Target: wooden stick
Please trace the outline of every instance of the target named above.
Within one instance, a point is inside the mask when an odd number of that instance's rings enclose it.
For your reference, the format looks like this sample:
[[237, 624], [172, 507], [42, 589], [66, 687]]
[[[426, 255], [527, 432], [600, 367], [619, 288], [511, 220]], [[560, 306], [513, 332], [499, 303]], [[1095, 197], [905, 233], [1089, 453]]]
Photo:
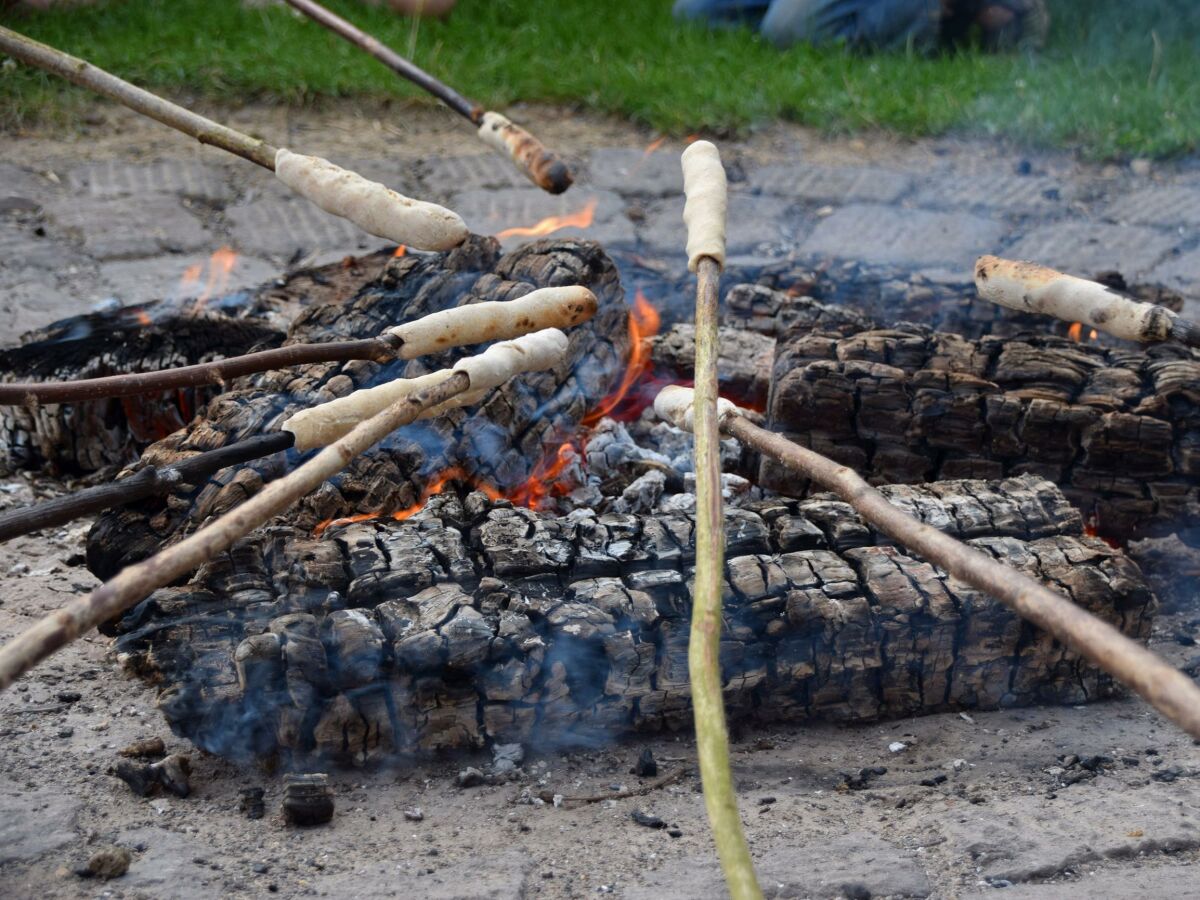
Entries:
[[497, 385], [522, 369], [523, 348], [552, 342], [560, 352], [541, 357], [543, 368], [551, 369], [562, 363], [568, 345], [565, 335], [550, 328], [505, 344], [497, 344], [481, 355], [461, 359], [448, 379], [397, 402], [364, 421], [286, 476], [268, 484], [261, 492], [186, 538], [142, 562], [125, 569], [90, 594], [49, 615], [0, 648], [0, 693], [21, 675], [65, 645], [131, 607], [156, 590], [177, 580], [233, 545], [240, 538], [282, 512], [345, 467], [352, 460], [398, 428], [417, 419], [425, 410], [443, 404], [468, 391]]
[[726, 882], [733, 900], [755, 900], [762, 897], [740, 821], [729, 756], [729, 744], [719, 658], [724, 567], [724, 521], [721, 488], [720, 443], [718, 413], [718, 288], [724, 258], [725, 200], [725, 176], [716, 147], [707, 141], [697, 141], [683, 153], [682, 163], [687, 199], [683, 216], [688, 229], [689, 267], [697, 273], [694, 430], [696, 481], [696, 565], [688, 658], [698, 756], [705, 803]]
[[484, 302], [443, 310], [387, 330], [375, 337], [351, 341], [295, 344], [226, 359], [150, 373], [134, 373], [62, 382], [28, 382], [0, 383], [0, 405], [44, 403], [66, 403], [158, 392], [181, 388], [225, 384], [231, 379], [274, 369], [317, 363], [368, 360], [384, 364], [400, 359], [409, 360], [455, 347], [506, 339], [548, 328], [568, 328], [589, 320], [596, 311], [598, 301], [590, 290], [580, 285], [537, 289], [515, 300]]
[[64, 78], [75, 84], [106, 96], [131, 109], [192, 137], [202, 143], [218, 147], [274, 171], [277, 148], [194, 113], [117, 77], [84, 61], [0, 26], [0, 50], [16, 59]]
[[1084, 323], [1119, 338], [1143, 343], [1173, 341], [1200, 348], [1200, 324], [1184, 319], [1165, 307], [1135, 300], [1102, 284], [1062, 273], [1048, 267], [991, 256], [981, 256], [975, 264], [975, 283], [980, 297], [1008, 308], [1051, 316], [1066, 322]]
[[226, 150], [275, 172], [282, 183], [328, 212], [348, 220], [369, 233], [424, 250], [447, 250], [462, 243], [469, 233], [460, 216], [438, 205], [411, 199], [318, 157], [300, 155], [248, 136], [185, 109], [75, 57], [0, 26], [0, 52], [95, 91], [200, 141]]
[[484, 141], [506, 153], [521, 172], [536, 185], [552, 194], [563, 193], [573, 182], [573, 176], [565, 163], [533, 136], [496, 113], [487, 111], [359, 28], [313, 0], [286, 0], [290, 5], [322, 26], [362, 49], [398, 74], [437, 98], [479, 128], [479, 135]]
[[55, 526], [114, 507], [124, 506], [166, 493], [178, 485], [198, 483], [221, 469], [290, 449], [296, 440], [290, 432], [282, 431], [257, 436], [214, 450], [201, 453], [169, 466], [148, 467], [127, 478], [83, 490], [28, 507], [16, 509], [0, 514], [0, 542]]
[[[959, 580], [995, 598], [1137, 692], [1160, 712], [1195, 739], [1200, 739], [1200, 687], [1156, 655], [1029, 576], [1003, 565], [988, 555], [922, 523], [892, 504], [851, 469], [757, 426], [743, 417], [742, 411], [727, 402], [722, 412], [721, 430], [783, 464], [792, 471], [837, 494], [871, 525]], [[674, 387], [665, 389], [670, 395], [663, 406], [681, 422], [690, 403], [681, 393], [690, 389]]]

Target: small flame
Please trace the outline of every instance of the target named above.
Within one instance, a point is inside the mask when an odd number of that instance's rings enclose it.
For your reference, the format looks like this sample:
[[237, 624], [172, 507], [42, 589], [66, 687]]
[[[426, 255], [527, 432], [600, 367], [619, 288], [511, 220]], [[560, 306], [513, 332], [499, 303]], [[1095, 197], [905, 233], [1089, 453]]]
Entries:
[[497, 233], [496, 237], [500, 239], [514, 236], [537, 237], [544, 236], [567, 227], [588, 228], [593, 224], [595, 210], [599, 201], [594, 197], [588, 200], [583, 208], [572, 213], [560, 216], [551, 216], [543, 219], [531, 227], [516, 227], [505, 229]]
[[514, 504], [536, 510], [542, 509], [548, 499], [569, 493], [573, 486], [568, 482], [564, 482], [561, 477], [565, 470], [581, 455], [572, 441], [561, 444], [553, 457], [544, 457], [534, 469], [530, 477], [521, 485], [507, 496]]
[[[227, 289], [230, 275], [237, 263], [239, 256], [230, 246], [224, 246], [213, 252], [208, 261], [204, 288], [192, 306], [191, 313], [195, 315], [202, 311], [212, 297], [223, 294]], [[201, 268], [199, 263], [185, 270], [180, 289], [185, 297], [189, 294], [199, 280]]]
[[1079, 342], [1081, 341], [1082, 329], [1082, 322], [1073, 322], [1068, 329], [1068, 335], [1072, 341]]
[[403, 258], [406, 254], [406, 245], [400, 244], [396, 249], [393, 255], [393, 258]]
[[152, 324], [152, 320], [149, 314], [142, 308], [138, 308], [135, 312], [135, 315], [139, 324], [143, 326], [148, 326]]
[[650, 143], [645, 149], [643, 155], [643, 159], [648, 157], [662, 147], [666, 140], [666, 136], [663, 136]]
[[659, 313], [639, 288], [629, 315], [628, 326], [631, 347], [629, 360], [618, 387], [601, 401], [599, 405], [583, 418], [582, 425], [592, 427], [617, 407], [627, 396], [631, 388], [648, 371], [650, 362], [650, 351], [648, 339], [658, 333], [661, 320]]
[[1095, 341], [1098, 337], [1098, 331], [1095, 329], [1091, 329], [1089, 332], [1089, 341]]

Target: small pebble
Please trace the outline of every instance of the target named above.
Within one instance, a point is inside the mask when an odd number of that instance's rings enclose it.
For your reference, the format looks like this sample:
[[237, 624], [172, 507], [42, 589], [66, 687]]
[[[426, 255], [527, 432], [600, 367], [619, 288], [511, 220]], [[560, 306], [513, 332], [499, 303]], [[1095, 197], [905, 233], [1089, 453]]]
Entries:
[[87, 863], [78, 873], [83, 877], [93, 877], [107, 880], [123, 876], [127, 871], [132, 860], [132, 856], [129, 850], [120, 846], [113, 845], [100, 848], [92, 854]]
[[416, 822], [423, 821], [424, 817], [423, 811], [421, 807], [410, 807], [412, 808], [405, 809], [403, 814], [405, 819], [409, 821]]

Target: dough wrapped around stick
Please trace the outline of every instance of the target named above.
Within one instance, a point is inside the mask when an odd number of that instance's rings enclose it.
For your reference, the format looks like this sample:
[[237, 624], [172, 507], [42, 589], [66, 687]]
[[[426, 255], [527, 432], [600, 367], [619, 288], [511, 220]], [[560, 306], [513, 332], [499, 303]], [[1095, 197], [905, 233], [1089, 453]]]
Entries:
[[483, 114], [478, 134], [485, 143], [508, 156], [518, 168], [536, 185], [552, 194], [563, 193], [573, 182], [573, 178], [567, 165], [550, 151], [535, 137], [512, 122], [500, 113], [489, 111]]
[[712, 257], [723, 270], [726, 256], [726, 233], [727, 189], [726, 176], [717, 148], [709, 141], [696, 141], [683, 151], [681, 158], [686, 198], [683, 217], [688, 233], [687, 248], [689, 271], [696, 272], [701, 257]]
[[278, 178], [291, 189], [328, 212], [346, 219], [371, 234], [418, 249], [436, 251], [448, 250], [461, 244], [469, 233], [466, 225], [457, 214], [436, 204], [411, 199], [351, 171], [339, 167], [320, 157], [301, 155], [281, 147], [275, 157], [275, 171]]
[[1041, 265], [985, 255], [976, 260], [975, 281], [980, 297], [1011, 309], [1047, 315], [1069, 322], [1080, 322], [1119, 338], [1139, 342], [1178, 341], [1200, 347], [1200, 327], [1163, 307], [1135, 300], [1099, 283], [1062, 273]]
[[466, 358], [453, 367], [410, 379], [399, 379], [371, 388], [359, 390], [347, 396], [297, 413], [284, 422], [282, 429], [295, 435], [295, 449], [302, 451], [328, 445], [349, 433], [355, 426], [391, 405], [444, 382], [460, 371], [470, 377], [470, 388], [444, 403], [424, 411], [418, 418], [431, 418], [452, 409], [477, 403], [491, 390], [519, 374], [553, 368], [556, 359], [562, 359], [567, 347], [567, 336], [559, 329], [546, 329], [514, 340], [495, 344], [480, 355]]

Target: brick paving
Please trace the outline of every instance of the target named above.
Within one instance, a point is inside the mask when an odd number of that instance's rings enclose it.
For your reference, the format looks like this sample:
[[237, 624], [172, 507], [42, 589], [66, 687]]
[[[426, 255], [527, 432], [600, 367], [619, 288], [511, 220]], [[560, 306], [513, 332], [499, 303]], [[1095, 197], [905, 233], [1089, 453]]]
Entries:
[[[755, 162], [742, 144], [722, 144], [730, 175], [729, 249], [732, 258], [759, 262], [786, 256], [800, 261], [859, 260], [966, 278], [978, 253], [989, 252], [1032, 258], [1083, 275], [1116, 268], [1132, 279], [1163, 282], [1188, 294], [1200, 291], [1200, 177], [1189, 163], [1156, 166], [1148, 176], [1124, 167], [1083, 164], [1059, 154], [1030, 163], [1022, 154], [916, 145], [934, 165], [914, 151], [841, 159], [828, 147], [808, 145], [791, 159]], [[383, 242], [291, 196], [266, 173], [213, 156], [212, 162], [165, 156], [143, 162], [81, 161], [47, 178], [34, 160], [11, 159], [0, 166], [0, 342], [14, 344], [22, 330], [108, 302], [136, 303], [173, 293], [183, 271], [226, 244], [243, 254], [229, 281], [231, 289], [261, 282], [289, 266], [373, 249]], [[558, 232], [585, 235], [682, 271], [684, 238], [678, 145], [655, 150], [623, 147], [597, 148], [579, 159], [577, 186], [554, 198], [530, 187], [501, 156], [487, 152], [436, 156], [418, 163], [376, 157], [347, 160], [348, 164], [409, 194], [451, 205], [479, 232], [494, 233], [594, 206], [593, 225]], [[507, 248], [533, 238], [517, 234], [503, 240]]]

